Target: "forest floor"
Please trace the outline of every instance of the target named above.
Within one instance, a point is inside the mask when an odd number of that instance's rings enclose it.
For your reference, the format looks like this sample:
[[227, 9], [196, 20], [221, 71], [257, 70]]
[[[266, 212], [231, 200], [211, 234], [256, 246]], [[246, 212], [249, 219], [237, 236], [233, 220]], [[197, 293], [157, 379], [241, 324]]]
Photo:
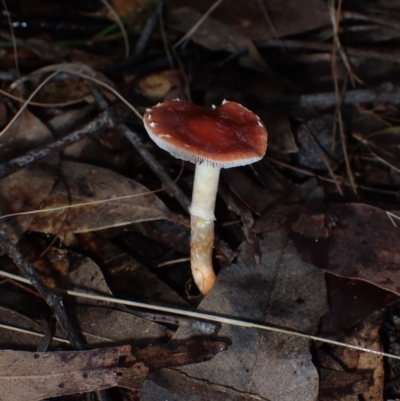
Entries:
[[[3, 1], [0, 56], [0, 401], [29, 401], [57, 397], [61, 400], [104, 400], [181, 401], [229, 400], [308, 401], [319, 400], [374, 401], [400, 400], [400, 67], [399, 2], [368, 0], [363, 2], [322, 0], [298, 1], [123, 0], [81, 1]], [[190, 119], [188, 132], [181, 116], [176, 117], [177, 126], [171, 129], [190, 141], [182, 146], [202, 145], [201, 153], [226, 154], [214, 146], [227, 121], [239, 117], [236, 130], [242, 141], [237, 154], [252, 141], [242, 130], [243, 116], [223, 114], [237, 102], [253, 113], [264, 142], [268, 132], [267, 152], [250, 165], [221, 170], [216, 201], [212, 264], [217, 278], [211, 291], [202, 295], [193, 280], [191, 270], [191, 201], [196, 165], [172, 156], [151, 140], [141, 120], [156, 104], [178, 100], [203, 106], [200, 126]], [[194, 137], [194, 130], [214, 124], [220, 128]], [[220, 144], [226, 149], [230, 137]]]

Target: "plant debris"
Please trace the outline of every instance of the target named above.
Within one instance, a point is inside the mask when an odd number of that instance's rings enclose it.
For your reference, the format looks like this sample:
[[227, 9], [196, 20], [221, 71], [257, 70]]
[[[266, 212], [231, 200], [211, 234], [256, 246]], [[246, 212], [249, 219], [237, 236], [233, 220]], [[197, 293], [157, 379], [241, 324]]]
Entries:
[[[62, 401], [94, 399], [119, 401], [180, 400], [260, 400], [281, 401], [350, 400], [389, 401], [400, 398], [399, 374], [400, 218], [400, 104], [399, 3], [387, 1], [310, 1], [300, 6], [296, 1], [144, 0], [71, 1], [33, 0], [26, 2], [5, 2], [0, 33], [0, 318], [1, 400], [29, 401], [57, 397]], [[267, 127], [268, 153], [254, 164], [221, 171], [212, 223], [215, 236], [206, 251], [217, 281], [208, 294], [194, 283], [190, 264], [197, 247], [191, 246], [191, 196], [194, 185], [194, 165], [175, 159], [152, 143], [142, 121], [159, 104], [177, 104], [176, 99], [217, 113], [225, 105], [240, 104], [260, 118], [257, 127]], [[166, 128], [157, 135], [171, 135]], [[190, 120], [195, 132], [200, 125]]]

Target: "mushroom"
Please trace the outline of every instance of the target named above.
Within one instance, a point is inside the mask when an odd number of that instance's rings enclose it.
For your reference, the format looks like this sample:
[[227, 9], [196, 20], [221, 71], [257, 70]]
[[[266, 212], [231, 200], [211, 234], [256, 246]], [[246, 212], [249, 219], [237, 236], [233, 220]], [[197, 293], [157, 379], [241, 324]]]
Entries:
[[214, 238], [214, 212], [219, 179], [220, 169], [246, 165], [258, 161], [264, 156], [267, 146], [267, 132], [259, 117], [238, 103], [229, 101], [223, 101], [222, 105], [211, 109], [177, 99], [159, 104], [147, 110], [144, 116], [144, 125], [150, 137], [158, 146], [177, 158], [196, 163], [192, 199], [190, 208], [191, 220], [191, 268], [194, 280], [202, 294], [207, 294], [213, 286], [216, 278], [212, 265], [212, 254]]

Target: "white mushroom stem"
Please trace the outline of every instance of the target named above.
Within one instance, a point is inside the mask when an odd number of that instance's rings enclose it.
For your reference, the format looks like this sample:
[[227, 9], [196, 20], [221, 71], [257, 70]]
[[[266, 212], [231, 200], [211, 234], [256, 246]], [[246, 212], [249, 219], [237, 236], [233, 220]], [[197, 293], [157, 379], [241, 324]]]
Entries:
[[192, 198], [192, 203], [190, 207], [191, 221], [191, 268], [193, 277], [195, 282], [202, 294], [206, 294], [210, 291], [214, 284], [216, 279], [212, 264], [212, 255], [214, 239], [214, 212], [220, 172], [220, 168], [207, 165], [205, 163], [196, 165]]

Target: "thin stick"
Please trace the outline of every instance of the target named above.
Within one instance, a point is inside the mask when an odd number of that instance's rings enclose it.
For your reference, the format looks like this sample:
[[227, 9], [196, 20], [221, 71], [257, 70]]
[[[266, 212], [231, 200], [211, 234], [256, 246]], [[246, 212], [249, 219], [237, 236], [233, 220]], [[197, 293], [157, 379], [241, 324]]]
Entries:
[[137, 42], [132, 56], [129, 61], [131, 63], [140, 61], [142, 58], [152, 33], [157, 25], [158, 20], [162, 13], [163, 7], [163, 0], [158, 0], [158, 3], [147, 20], [144, 26]]
[[[82, 98], [74, 100], [64, 102], [60, 103], [47, 103], [35, 102], [31, 101], [29, 104], [33, 106], [49, 108], [54, 108], [67, 107], [78, 104], [84, 102], [85, 102], [85, 97], [82, 97]], [[0, 94], [3, 94], [2, 95], [10, 98], [21, 103], [25, 103], [27, 99], [20, 98], [9, 93], [1, 89], [0, 90]]]
[[177, 69], [175, 66], [170, 49], [169, 48], [169, 44], [166, 33], [163, 20], [162, 15], [160, 15], [159, 22], [159, 27], [166, 55], [170, 68], [173, 72], [176, 78], [179, 83], [179, 90], [183, 95], [185, 100], [191, 101], [191, 95], [189, 87], [189, 81], [186, 69], [181, 60], [175, 49], [171, 49], [178, 64], [180, 69], [181, 73], [178, 73]]
[[[290, 164], [274, 159], [270, 157], [267, 157], [267, 160], [276, 165], [296, 171], [308, 176], [314, 177], [320, 180], [325, 182], [334, 183], [332, 179], [316, 174], [306, 169], [290, 165]], [[394, 196], [398, 196], [398, 191], [383, 190], [365, 186], [361, 185], [358, 185], [358, 188], [364, 190]], [[342, 181], [342, 185], [350, 186], [351, 184], [347, 182]]]
[[[65, 65], [61, 64], [57, 64], [44, 67], [35, 72], [31, 73], [30, 76], [31, 76], [38, 72], [42, 73], [54, 71], [58, 73], [62, 72], [66, 74], [74, 75], [95, 83], [100, 86], [104, 88], [110, 92], [114, 95], [123, 103], [141, 120], [144, 118], [142, 116], [135, 107], [130, 104], [119, 92], [109, 85], [100, 80], [93, 77], [84, 73], [81, 73], [78, 69], [83, 66], [72, 64]], [[30, 98], [25, 102], [29, 103]]]
[[398, 227], [395, 221], [394, 221], [395, 219], [400, 220], [400, 217], [396, 215], [395, 214], [388, 211], [386, 211], [387, 216], [393, 225], [393, 226], [397, 228]]
[[176, 260], [171, 260], [157, 264], [157, 267], [163, 267], [176, 264], [190, 262], [190, 258], [188, 257], [183, 257], [185, 258], [174, 259]]
[[[328, 43], [312, 41], [287, 39], [267, 39], [269, 40], [256, 41], [257, 48], [281, 48], [282, 46], [286, 49], [309, 49], [324, 52], [332, 52], [332, 45]], [[374, 59], [388, 61], [396, 63], [400, 63], [400, 56], [398, 53], [388, 52], [382, 52], [369, 48], [352, 48], [346, 47], [346, 53], [352, 57], [358, 57], [370, 59]]]
[[340, 12], [341, 8], [342, 0], [339, 0], [337, 11], [335, 9], [335, 4], [333, 0], [328, 0], [328, 7], [332, 25], [333, 31], [332, 58], [331, 56], [331, 70], [334, 82], [335, 94], [337, 100], [336, 105], [336, 114], [338, 119], [339, 131], [347, 173], [352, 188], [355, 195], [357, 195], [357, 190], [348, 155], [341, 110], [342, 98], [339, 88], [336, 58], [336, 50], [338, 50], [344, 64], [350, 77], [353, 87], [355, 87], [355, 83], [356, 77], [353, 73], [348, 59], [341, 45], [339, 37]]
[[258, 0], [259, 6], [269, 29], [270, 29], [275, 39], [274, 40], [279, 43], [279, 47], [284, 55], [288, 57], [284, 44], [284, 42], [277, 31], [275, 26], [270, 16], [267, 8], [263, 0]]
[[131, 105], [120, 93], [109, 85], [101, 81], [86, 74], [84, 74], [77, 72], [70, 71], [66, 69], [64, 71], [61, 67], [59, 70], [72, 75], [76, 75], [93, 82], [106, 89], [116, 96], [122, 102], [141, 120], [143, 119], [143, 116], [138, 112], [136, 108]]
[[[12, 331], [39, 337], [45, 337], [45, 334], [17, 327], [4, 324], [0, 324], [0, 328], [6, 329]], [[53, 336], [51, 341], [55, 341], [67, 344], [69, 345], [71, 343], [67, 340], [59, 337]]]
[[77, 130], [49, 144], [26, 153], [25, 155], [18, 157], [0, 165], [0, 179], [1, 179], [19, 170], [20, 169], [46, 157], [53, 153], [61, 151], [66, 147], [102, 129], [113, 127], [123, 122], [126, 116], [126, 109], [122, 104], [117, 104], [104, 112], [100, 113], [96, 118]]
[[[189, 212], [190, 201], [183, 192], [176, 184], [176, 182], [180, 176], [174, 181], [171, 178], [164, 170], [164, 169], [157, 161], [148, 149], [143, 144], [138, 134], [129, 129], [125, 124], [121, 124], [118, 129], [131, 143], [154, 173], [158, 176], [165, 186], [165, 190], [169, 195], [174, 196], [184, 209], [187, 212]], [[98, 88], [92, 88], [92, 92], [96, 100], [104, 110], [108, 105], [107, 101], [97, 89]], [[182, 164], [182, 172], [183, 170], [184, 162]], [[159, 4], [162, 4], [161, 0]]]
[[[232, 325], [234, 326], [250, 328], [279, 333], [321, 342], [333, 345], [352, 349], [377, 355], [400, 360], [400, 356], [370, 349], [359, 346], [338, 341], [298, 332], [290, 329], [281, 328], [264, 324], [255, 323], [237, 318], [232, 318], [205, 313], [200, 312], [183, 310], [165, 306], [151, 305], [145, 303], [97, 295], [84, 293], [76, 291], [57, 289], [60, 292], [71, 296], [102, 301], [149, 310], [161, 312], [203, 320], [205, 320]], [[29, 284], [29, 280], [0, 270], [0, 276], [6, 277]]]
[[340, 15], [341, 14], [342, 0], [339, 0], [338, 3], [337, 9], [335, 9], [335, 2], [332, 0], [328, 0], [328, 8], [331, 20], [333, 31], [333, 36], [334, 44], [337, 45], [332, 49], [334, 49], [332, 53], [335, 54], [335, 47], [336, 47], [339, 53], [347, 71], [350, 77], [351, 82], [353, 87], [355, 87], [355, 82], [362, 83], [362, 81], [356, 76], [352, 70], [351, 65], [348, 58], [346, 53], [343, 48], [339, 37]]
[[22, 113], [26, 108], [29, 104], [32, 99], [47, 83], [61, 71], [57, 70], [47, 77], [32, 93], [24, 103], [18, 111], [3, 129], [0, 133], [0, 137], [1, 136], [6, 132]]
[[15, 264], [24, 274], [29, 279], [29, 283], [37, 290], [46, 302], [53, 312], [64, 334], [73, 347], [77, 349], [83, 349], [84, 347], [83, 343], [70, 322], [63, 304], [62, 297], [58, 294], [51, 290], [45, 285], [31, 265], [28, 263], [20, 252], [10, 240], [4, 231], [0, 229], [0, 245]]
[[69, 209], [102, 204], [120, 200], [129, 199], [141, 196], [145, 196], [151, 194], [159, 192], [164, 191], [164, 187], [156, 190], [143, 192], [138, 194], [134, 194], [121, 196], [112, 198], [99, 200], [84, 202], [63, 206], [51, 207], [43, 209], [34, 210], [22, 212], [18, 212], [4, 215], [0, 216], [0, 220], [7, 218], [19, 216], [24, 215], [38, 214], [64, 210]]
[[343, 95], [341, 100], [338, 102], [337, 95], [333, 92], [299, 95], [275, 96], [258, 96], [264, 105], [271, 106], [282, 109], [306, 108], [319, 107], [327, 107], [342, 104], [367, 103], [383, 103], [400, 104], [400, 86], [389, 83], [385, 83], [377, 87], [368, 89], [359, 89], [346, 91]]
[[172, 194], [175, 198], [188, 213], [189, 210], [190, 201], [187, 197], [183, 192], [175, 183], [171, 178], [164, 170], [163, 168], [157, 161], [148, 149], [144, 146], [139, 137], [138, 134], [130, 130], [126, 125], [123, 124], [118, 127], [118, 129], [132, 144], [135, 148], [137, 152], [141, 155], [144, 160], [151, 169], [160, 179], [163, 183], [165, 187], [166, 192]]

